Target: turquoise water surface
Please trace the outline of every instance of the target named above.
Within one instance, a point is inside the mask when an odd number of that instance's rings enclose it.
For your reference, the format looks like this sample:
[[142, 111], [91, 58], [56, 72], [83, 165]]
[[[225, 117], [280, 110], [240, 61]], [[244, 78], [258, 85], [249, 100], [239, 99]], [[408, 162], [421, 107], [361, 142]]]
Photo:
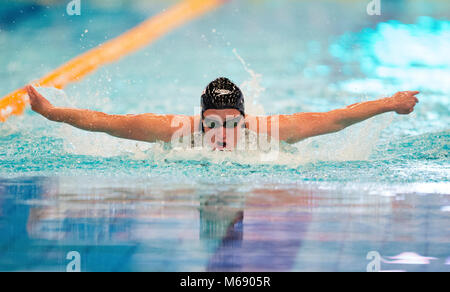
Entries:
[[[233, 1], [220, 9], [173, 32], [141, 51], [105, 67], [64, 91], [48, 88], [38, 90], [56, 105], [93, 109], [113, 114], [144, 113], [194, 114], [198, 112], [200, 94], [208, 82], [219, 76], [226, 76], [242, 86], [246, 96], [248, 111], [255, 114], [273, 114], [331, 110], [357, 102], [389, 96], [400, 90], [421, 90], [415, 113], [408, 116], [385, 114], [340, 132], [306, 140], [294, 145], [295, 151], [280, 153], [275, 161], [262, 161], [260, 153], [211, 153], [200, 150], [185, 151], [167, 150], [161, 145], [122, 140], [101, 134], [86, 133], [68, 126], [49, 122], [28, 109], [24, 116], [12, 118], [0, 126], [0, 270], [66, 271], [68, 252], [75, 251], [81, 255], [81, 271], [367, 271], [369, 252], [375, 251], [382, 257], [381, 270], [422, 271], [450, 271], [450, 166], [449, 162], [450, 128], [450, 8], [446, 1], [392, 1], [384, 4], [382, 16], [367, 16], [366, 1]], [[83, 4], [82, 16], [72, 17], [65, 15], [65, 5], [39, 6], [7, 1], [0, 9], [0, 95], [5, 94], [45, 74], [71, 58], [114, 37], [167, 7], [174, 1], [112, 1], [108, 7], [93, 1]]]

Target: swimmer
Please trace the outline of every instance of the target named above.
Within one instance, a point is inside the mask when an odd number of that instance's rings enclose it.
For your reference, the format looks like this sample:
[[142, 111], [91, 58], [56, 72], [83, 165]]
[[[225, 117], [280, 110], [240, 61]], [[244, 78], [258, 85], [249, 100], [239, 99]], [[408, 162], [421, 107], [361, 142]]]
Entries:
[[310, 137], [337, 132], [355, 124], [384, 113], [393, 112], [403, 115], [411, 114], [419, 101], [416, 96], [420, 91], [406, 91], [398, 92], [392, 96], [371, 101], [357, 103], [344, 108], [320, 113], [298, 113], [290, 115], [280, 115], [264, 117], [247, 115], [245, 111], [244, 97], [240, 89], [227, 78], [219, 78], [208, 84], [201, 97], [201, 116], [195, 116], [146, 114], [132, 115], [109, 115], [101, 112], [79, 109], [55, 107], [29, 84], [26, 88], [30, 99], [31, 109], [51, 121], [65, 123], [86, 131], [105, 133], [120, 138], [148, 142], [170, 142], [175, 134], [179, 132], [183, 125], [178, 123], [171, 123], [176, 120], [188, 121], [189, 125], [184, 133], [191, 136], [195, 132], [201, 132], [205, 135], [209, 135], [208, 144], [213, 150], [234, 150], [242, 135], [239, 129], [243, 128], [258, 134], [264, 133], [270, 137], [275, 136], [278, 140], [293, 144]]

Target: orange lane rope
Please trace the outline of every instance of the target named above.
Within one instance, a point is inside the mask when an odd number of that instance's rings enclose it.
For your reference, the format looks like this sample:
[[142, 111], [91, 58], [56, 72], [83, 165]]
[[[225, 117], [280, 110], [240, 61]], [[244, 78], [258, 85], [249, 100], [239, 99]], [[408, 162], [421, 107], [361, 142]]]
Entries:
[[[228, 0], [184, 0], [165, 11], [147, 20], [124, 34], [93, 49], [73, 59], [37, 81], [36, 83], [40, 86], [55, 87], [61, 89], [73, 82], [77, 82], [85, 76], [106, 64], [114, 62], [122, 57], [131, 53], [147, 45], [163, 35], [187, 22], [196, 18], [220, 6]], [[15, 91], [9, 94], [0, 100], [0, 122], [4, 122], [12, 115], [18, 115], [22, 114], [28, 102], [26, 92], [23, 88]]]

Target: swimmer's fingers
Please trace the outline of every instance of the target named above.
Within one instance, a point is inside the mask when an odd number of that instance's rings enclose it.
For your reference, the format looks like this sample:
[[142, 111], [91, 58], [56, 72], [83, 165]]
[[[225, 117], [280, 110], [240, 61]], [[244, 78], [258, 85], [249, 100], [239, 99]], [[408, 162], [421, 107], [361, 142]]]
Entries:
[[420, 91], [400, 91], [402, 92], [398, 92], [394, 95], [394, 99], [395, 98], [406, 100], [413, 99], [415, 103], [419, 103], [419, 100], [416, 95], [420, 94]]
[[42, 97], [36, 90], [33, 86], [29, 85], [28, 84], [25, 88], [28, 94], [30, 101], [30, 105], [31, 105], [33, 110], [40, 97]]
[[410, 108], [406, 110], [406, 114], [412, 114], [410, 113], [414, 112], [415, 108], [417, 102], [412, 102], [414, 103], [410, 103], [409, 107]]
[[27, 85], [25, 88], [30, 99], [34, 97], [34, 94], [33, 89], [34, 89], [31, 85]]
[[420, 91], [406, 91], [406, 93], [414, 99], [416, 103], [419, 103], [419, 99], [415, 96], [418, 94], [420, 94]]
[[33, 86], [29, 85], [28, 84], [25, 88], [28, 94], [30, 99], [30, 103], [32, 110], [41, 114], [44, 114], [48, 109], [52, 107], [51, 103], [40, 94], [37, 91]]
[[28, 85], [24, 88], [26, 89], [31, 101], [37, 99], [44, 99], [44, 97], [40, 94], [37, 91], [32, 85]]

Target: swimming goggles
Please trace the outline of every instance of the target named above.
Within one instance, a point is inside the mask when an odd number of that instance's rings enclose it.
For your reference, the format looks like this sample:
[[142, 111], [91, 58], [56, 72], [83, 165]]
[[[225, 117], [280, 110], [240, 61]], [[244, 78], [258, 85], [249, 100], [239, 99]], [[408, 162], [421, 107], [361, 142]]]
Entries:
[[243, 116], [242, 115], [235, 118], [227, 120], [223, 122], [219, 120], [211, 118], [206, 117], [205, 119], [204, 117], [203, 123], [206, 128], [213, 129], [219, 128], [221, 127], [229, 129], [236, 128], [241, 120], [242, 120]]

